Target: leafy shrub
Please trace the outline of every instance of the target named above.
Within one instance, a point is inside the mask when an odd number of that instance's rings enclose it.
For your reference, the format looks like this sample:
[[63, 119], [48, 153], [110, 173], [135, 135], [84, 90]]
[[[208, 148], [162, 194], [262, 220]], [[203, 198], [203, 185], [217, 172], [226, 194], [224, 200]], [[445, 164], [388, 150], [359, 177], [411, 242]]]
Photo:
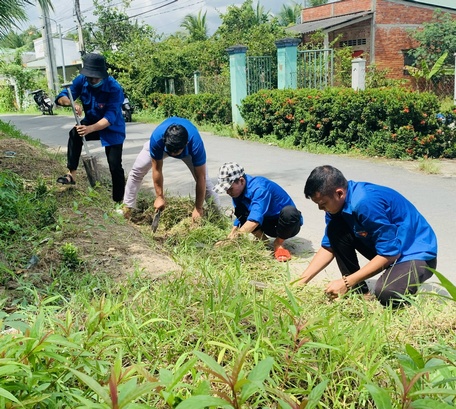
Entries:
[[16, 104], [13, 87], [7, 86], [0, 86], [0, 111], [13, 111], [17, 110], [17, 107], [15, 107], [15, 102]]
[[155, 93], [150, 95], [146, 101], [143, 101], [143, 105], [146, 109], [157, 110], [164, 116], [177, 116], [184, 117], [199, 123], [207, 121], [212, 123], [227, 124], [231, 123], [231, 101], [227, 98], [222, 96], [211, 94], [189, 94], [180, 96], [172, 94], [165, 94]]
[[446, 124], [436, 120], [439, 104], [435, 94], [414, 92], [399, 87], [372, 89], [357, 91], [350, 88], [333, 88], [322, 90], [307, 89], [293, 90], [263, 90], [244, 99], [240, 110], [246, 124], [246, 132], [260, 136], [273, 135], [278, 139], [292, 137], [295, 146], [323, 145], [340, 152], [348, 152], [354, 150], [364, 153], [395, 158], [438, 157], [455, 157], [455, 130]]

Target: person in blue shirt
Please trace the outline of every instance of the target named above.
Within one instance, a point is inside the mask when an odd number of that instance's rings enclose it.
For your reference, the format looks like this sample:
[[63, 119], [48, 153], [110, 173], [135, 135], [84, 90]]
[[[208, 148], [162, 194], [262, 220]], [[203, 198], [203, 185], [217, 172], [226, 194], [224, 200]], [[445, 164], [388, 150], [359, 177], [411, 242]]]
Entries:
[[[83, 60], [83, 67], [79, 75], [73, 80], [70, 90], [74, 100], [79, 99], [82, 105], [75, 103], [76, 113], [81, 117], [83, 110], [85, 115], [80, 126], [76, 126], [70, 131], [67, 152], [67, 165], [69, 172], [65, 175], [58, 178], [57, 182], [63, 184], [75, 184], [76, 174], [83, 145], [82, 140], [83, 135], [88, 140], [100, 140], [106, 154], [112, 179], [112, 197], [115, 202], [121, 202], [124, 196], [125, 182], [125, 174], [122, 165], [122, 157], [123, 143], [126, 137], [126, 127], [121, 108], [124, 98], [121, 86], [113, 77], [108, 75], [105, 58], [101, 55], [94, 53], [88, 53]], [[64, 89], [57, 96], [55, 100], [57, 105], [66, 106], [71, 106], [71, 102], [68, 96], [68, 90]]]
[[[430, 278], [433, 274], [427, 267], [435, 269], [437, 264], [437, 240], [433, 229], [412, 203], [396, 191], [390, 188], [370, 183], [347, 181], [342, 173], [334, 167], [328, 165], [315, 168], [307, 179], [304, 190], [305, 196], [317, 204], [319, 209], [326, 212], [326, 229], [320, 248], [302, 275], [299, 282], [305, 285], [335, 258], [343, 277], [329, 283], [325, 291], [330, 298], [335, 298], [352, 290], [364, 293], [370, 292], [365, 281], [385, 270], [376, 282], [374, 293], [382, 305], [400, 306], [403, 302], [403, 295], [416, 293], [420, 284]], [[357, 251], [370, 261], [361, 268], [357, 256]]]
[[163, 186], [164, 179], [163, 174], [163, 160], [169, 157], [182, 160], [188, 167], [196, 182], [195, 205], [191, 215], [194, 220], [201, 218], [204, 213], [203, 204], [205, 199], [218, 207], [220, 203], [218, 195], [213, 192], [213, 185], [208, 176], [206, 161], [206, 153], [203, 141], [196, 127], [188, 119], [177, 117], [170, 117], [165, 120], [152, 132], [150, 140], [145, 143], [142, 150], [136, 159], [128, 176], [124, 198], [124, 214], [128, 219], [131, 209], [136, 207], [137, 196], [141, 183], [148, 172], [152, 169], [152, 176], [156, 197], [153, 207], [158, 210], [163, 210], [166, 205]]
[[267, 236], [274, 237], [274, 256], [279, 261], [287, 261], [291, 259], [290, 253], [283, 245], [284, 241], [298, 234], [303, 223], [301, 212], [297, 209], [293, 201], [284, 189], [274, 182], [264, 177], [245, 174], [244, 168], [234, 162], [227, 162], [219, 168], [218, 182], [213, 189], [219, 193], [227, 193], [232, 199], [236, 218], [228, 238], [233, 239], [242, 233], [251, 233], [260, 239], [266, 240]]

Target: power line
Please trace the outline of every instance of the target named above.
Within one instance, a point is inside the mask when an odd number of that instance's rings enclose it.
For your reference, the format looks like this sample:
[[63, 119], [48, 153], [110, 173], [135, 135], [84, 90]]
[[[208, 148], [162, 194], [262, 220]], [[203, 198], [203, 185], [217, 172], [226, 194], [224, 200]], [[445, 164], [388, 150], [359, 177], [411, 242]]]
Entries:
[[135, 15], [129, 16], [128, 19], [129, 19], [143, 15], [161, 8], [165, 7], [178, 1], [179, 0], [173, 0], [167, 3], [149, 10], [144, 12], [139, 13]]

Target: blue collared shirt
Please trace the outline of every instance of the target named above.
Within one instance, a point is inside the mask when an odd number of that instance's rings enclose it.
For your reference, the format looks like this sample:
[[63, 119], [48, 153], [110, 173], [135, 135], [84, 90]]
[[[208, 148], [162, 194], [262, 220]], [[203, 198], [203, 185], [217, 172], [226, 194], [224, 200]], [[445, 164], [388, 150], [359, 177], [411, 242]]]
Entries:
[[[356, 237], [362, 240], [380, 256], [399, 256], [397, 262], [416, 260], [431, 260], [437, 256], [437, 238], [431, 226], [410, 201], [396, 191], [390, 188], [370, 183], [348, 181], [347, 196], [340, 214], [352, 229]], [[325, 231], [322, 243], [322, 247], [331, 248], [330, 243]], [[334, 217], [326, 212], [326, 224]]]
[[[235, 207], [242, 203], [248, 209], [249, 214], [246, 220], [262, 224], [265, 217], [278, 217], [282, 209], [286, 206], [295, 206], [294, 202], [284, 189], [274, 182], [264, 177], [259, 176], [253, 177], [245, 173], [244, 178], [246, 182], [245, 188], [242, 194], [238, 197], [232, 199]], [[239, 222], [237, 218], [233, 224], [239, 227]], [[301, 215], [301, 225], [304, 223]]]
[[[104, 129], [99, 131], [100, 139], [102, 146], [108, 146], [122, 144], [126, 136], [126, 127], [121, 108], [124, 99], [124, 95], [121, 86], [114, 78], [110, 76], [104, 79], [102, 85], [97, 88], [91, 86], [84, 75], [79, 75], [73, 81], [70, 89], [74, 100], [79, 98], [83, 106], [85, 116], [81, 123], [91, 125], [104, 118], [111, 124]], [[55, 102], [62, 96], [68, 96], [68, 92], [66, 88], [57, 95]]]
[[206, 162], [206, 154], [203, 141], [196, 127], [188, 119], [177, 117], [170, 117], [157, 126], [152, 133], [150, 140], [150, 153], [152, 158], [156, 160], [162, 160], [164, 152], [168, 153], [165, 147], [163, 136], [168, 127], [172, 125], [181, 125], [188, 131], [188, 142], [181, 154], [177, 156], [169, 156], [173, 158], [181, 159], [189, 155], [191, 155], [193, 167], [203, 166]]

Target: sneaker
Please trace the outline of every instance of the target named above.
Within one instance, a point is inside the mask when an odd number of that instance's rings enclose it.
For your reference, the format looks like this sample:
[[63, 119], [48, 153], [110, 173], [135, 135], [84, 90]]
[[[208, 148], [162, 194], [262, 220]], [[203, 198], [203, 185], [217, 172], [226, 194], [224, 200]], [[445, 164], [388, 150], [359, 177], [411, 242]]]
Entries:
[[124, 205], [124, 204], [120, 204], [122, 205], [116, 206], [115, 213], [119, 215], [124, 217], [125, 219], [129, 220], [131, 216], [132, 208], [130, 208]]

